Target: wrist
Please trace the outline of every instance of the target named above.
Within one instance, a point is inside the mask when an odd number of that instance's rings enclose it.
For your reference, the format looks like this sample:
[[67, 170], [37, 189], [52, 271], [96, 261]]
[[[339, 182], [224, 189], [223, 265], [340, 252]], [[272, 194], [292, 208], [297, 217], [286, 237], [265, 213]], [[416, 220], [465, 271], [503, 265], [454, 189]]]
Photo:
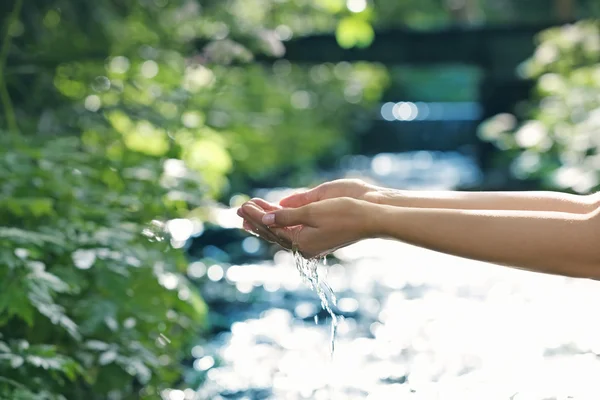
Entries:
[[364, 228], [362, 234], [362, 239], [381, 238], [387, 237], [386, 226], [387, 226], [386, 221], [390, 220], [390, 207], [386, 205], [373, 203], [366, 203], [364, 207]]
[[402, 194], [400, 190], [384, 188], [378, 188], [370, 192], [365, 195], [365, 200], [371, 203], [379, 205], [397, 205], [397, 204], [402, 196]]

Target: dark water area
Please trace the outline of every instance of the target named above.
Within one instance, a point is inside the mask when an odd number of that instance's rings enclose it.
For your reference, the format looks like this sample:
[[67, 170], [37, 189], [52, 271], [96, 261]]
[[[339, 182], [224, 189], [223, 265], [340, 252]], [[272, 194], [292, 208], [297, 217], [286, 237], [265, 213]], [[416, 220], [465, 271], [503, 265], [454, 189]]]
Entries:
[[[162, 392], [167, 400], [376, 399], [599, 399], [600, 391], [596, 378], [600, 375], [600, 325], [591, 322], [589, 316], [572, 312], [600, 301], [598, 283], [517, 271], [440, 254], [391, 241], [368, 240], [335, 252], [320, 270], [338, 298], [336, 313], [344, 317], [339, 325], [334, 356], [329, 358], [330, 318], [322, 309], [318, 297], [300, 278], [291, 254], [238, 231], [235, 210], [218, 209], [222, 230], [208, 231], [198, 239], [203, 245], [190, 248], [197, 261], [190, 263], [188, 274], [199, 281], [199, 288], [210, 309], [211, 333], [191, 349], [187, 375], [188, 389]], [[339, 170], [323, 174], [323, 180], [345, 177], [357, 177], [391, 187], [410, 189], [452, 189], [458, 187], [477, 187], [483, 178], [474, 161], [456, 153], [416, 152], [344, 158]], [[253, 194], [275, 201], [290, 191], [285, 188], [264, 188]], [[571, 371], [585, 371], [585, 376]]]

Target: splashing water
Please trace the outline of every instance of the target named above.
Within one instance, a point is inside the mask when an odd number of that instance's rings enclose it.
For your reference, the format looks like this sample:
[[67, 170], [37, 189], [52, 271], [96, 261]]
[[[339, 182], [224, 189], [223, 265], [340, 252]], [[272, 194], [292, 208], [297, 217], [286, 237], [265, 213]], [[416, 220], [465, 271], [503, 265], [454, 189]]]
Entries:
[[[312, 290], [316, 292], [320, 299], [322, 308], [330, 315], [332, 320], [331, 325], [330, 356], [333, 356], [335, 339], [339, 318], [334, 312], [331, 305], [337, 306], [337, 300], [333, 291], [330, 286], [326, 283], [318, 273], [318, 259], [305, 259], [297, 249], [293, 249], [293, 254], [296, 267], [301, 275], [308, 284]], [[315, 323], [319, 320], [315, 315]], [[325, 259], [323, 264], [326, 264]]]

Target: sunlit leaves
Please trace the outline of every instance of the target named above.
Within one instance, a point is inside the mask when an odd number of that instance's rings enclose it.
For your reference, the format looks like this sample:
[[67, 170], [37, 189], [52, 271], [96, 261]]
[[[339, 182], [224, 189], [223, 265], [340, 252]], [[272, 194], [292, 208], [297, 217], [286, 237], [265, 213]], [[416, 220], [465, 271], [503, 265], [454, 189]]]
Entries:
[[30, 271], [24, 278], [24, 288], [30, 303], [38, 312], [49, 319], [53, 324], [61, 327], [67, 331], [73, 338], [80, 339], [80, 335], [76, 324], [65, 313], [64, 307], [55, 303], [54, 298], [58, 293], [65, 293], [69, 291], [68, 285], [56, 276], [45, 271], [45, 266], [40, 262], [31, 262], [27, 265]]
[[190, 147], [185, 149], [184, 152], [183, 157], [189, 167], [200, 171], [207, 170], [211, 170], [221, 174], [224, 174], [229, 171], [232, 166], [232, 163], [228, 153], [224, 150], [223, 145], [214, 140], [208, 139], [199, 139], [193, 143]]
[[537, 79], [536, 97], [530, 104], [531, 113], [522, 116], [528, 119], [516, 127], [516, 119], [509, 115], [500, 115], [484, 123], [479, 131], [482, 137], [495, 143], [499, 148], [510, 151], [510, 169], [517, 178], [540, 178], [547, 187], [583, 193], [591, 192], [600, 185], [600, 160], [597, 155], [600, 150], [598, 131], [600, 127], [600, 102], [598, 96], [600, 84], [600, 28], [597, 22], [581, 22], [576, 24], [546, 30], [539, 35], [540, 43], [533, 55], [523, 66], [520, 72], [529, 78]]
[[339, 45], [344, 48], [359, 47], [368, 47], [373, 42], [375, 35], [373, 28], [366, 20], [357, 16], [350, 16], [342, 19], [338, 24], [336, 31], [336, 37]]
[[237, 62], [241, 62], [245, 63], [250, 62], [253, 58], [253, 54], [245, 47], [240, 44], [228, 39], [222, 39], [213, 41], [204, 47], [203, 52], [209, 61], [218, 64], [225, 65]]
[[151, 155], [159, 156], [165, 154], [169, 148], [169, 140], [166, 133], [163, 129], [157, 128], [147, 121], [139, 121], [132, 130], [124, 134], [125, 143], [130, 149]]
[[[33, 354], [18, 353], [12, 362], [21, 364], [19, 369], [0, 367], [0, 376], [17, 384], [0, 383], [0, 398], [69, 398], [104, 399], [113, 396], [136, 398], [132, 380], [147, 386], [145, 397], [153, 398], [156, 388], [174, 381], [188, 341], [196, 336], [206, 314], [206, 305], [185, 279], [185, 259], [159, 231], [150, 241], [142, 233], [150, 220], [184, 218], [188, 210], [231, 189], [243, 193], [248, 177], [264, 180], [282, 169], [297, 170], [307, 177], [320, 157], [337, 158], [347, 147], [345, 135], [356, 117], [381, 95], [388, 77], [384, 69], [366, 64], [293, 66], [288, 62], [248, 65], [256, 56], [282, 57], [286, 40], [317, 32], [334, 32], [339, 16], [349, 17], [341, 26], [342, 41], [349, 47], [367, 46], [373, 39], [369, 7], [360, 12], [360, 4], [336, 0], [313, 2], [257, 0], [226, 0], [201, 3], [175, 0], [167, 2], [102, 2], [48, 3], [41, 8], [31, 1], [14, 53], [10, 55], [10, 90], [27, 140], [10, 141], [0, 132], [0, 264], [0, 331], [8, 342], [25, 340], [33, 346], [55, 345], [55, 353]], [[61, 377], [79, 377], [67, 357], [83, 367], [87, 375], [68, 384], [61, 384]], [[166, 274], [177, 277], [177, 285], [168, 291], [159, 279]], [[172, 342], [166, 350], [156, 338], [165, 336]]]
[[76, 324], [65, 314], [63, 307], [55, 303], [56, 294], [68, 292], [69, 286], [56, 276], [45, 271], [45, 266], [41, 262], [24, 260], [18, 269], [14, 269], [3, 279], [0, 296], [0, 313], [6, 317], [16, 317], [25, 321], [29, 326], [33, 326], [36, 311], [50, 320], [52, 324], [59, 326], [69, 333], [73, 338], [78, 339], [79, 335]]
[[[207, 310], [198, 295], [179, 298], [179, 292], [161, 288], [153, 267], [159, 263], [164, 270], [178, 271], [181, 267], [180, 254], [165, 251], [165, 243], [151, 242], [141, 235], [145, 223], [158, 215], [164, 217], [177, 214], [163, 200], [167, 192], [158, 183], [163, 171], [161, 160], [121, 147], [121, 157], [113, 158], [107, 156], [111, 146], [105, 147], [122, 135], [113, 131], [107, 136], [91, 130], [81, 138], [56, 139], [40, 137], [29, 140], [13, 140], [0, 134], [0, 191], [13, 206], [1, 208], [4, 226], [0, 228], [0, 300], [0, 374], [0, 397], [41, 399], [46, 398], [77, 398], [104, 399], [111, 390], [125, 398], [132, 395], [131, 382], [133, 378], [152, 385], [166, 384], [175, 378], [186, 342], [195, 336]], [[159, 331], [169, 337], [174, 346], [168, 364], [156, 361], [163, 350], [154, 343]], [[136, 126], [129, 117], [116, 113], [111, 120], [122, 130]], [[17, 351], [10, 343], [17, 341], [31, 343]], [[175, 318], [166, 318], [167, 313], [173, 310]], [[107, 346], [96, 346], [100, 337]], [[90, 373], [82, 376], [80, 365]], [[183, 277], [181, 285], [188, 285]]]
[[187, 67], [183, 79], [183, 87], [190, 92], [195, 93], [206, 87], [209, 87], [213, 85], [215, 81], [215, 77], [213, 72], [209, 69], [201, 65], [196, 65]]
[[344, 10], [345, 6], [345, 1], [343, 0], [317, 0], [316, 3], [324, 9], [333, 14], [338, 13]]
[[0, 241], [9, 241], [18, 244], [31, 245], [35, 246], [54, 245], [62, 246], [66, 244], [61, 237], [62, 235], [58, 233], [54, 235], [50, 235], [33, 231], [25, 230], [13, 227], [0, 227]]
[[[38, 380], [42, 377], [53, 379], [57, 383], [64, 384], [68, 382], [72, 383], [79, 378], [86, 378], [84, 370], [79, 363], [72, 358], [60, 353], [58, 347], [54, 345], [35, 345], [23, 340], [19, 341], [14, 340], [8, 343], [4, 343], [0, 342], [0, 370], [7, 369], [19, 369], [20, 375], [28, 377], [31, 382]], [[11, 379], [13, 387], [22, 387], [17, 381]], [[36, 391], [32, 384], [22, 386]], [[38, 397], [31, 398], [48, 398], [38, 392]], [[26, 371], [30, 371], [33, 375], [27, 376]], [[49, 385], [44, 389], [49, 389], [54, 385]], [[5, 382], [0, 381], [0, 387]]]

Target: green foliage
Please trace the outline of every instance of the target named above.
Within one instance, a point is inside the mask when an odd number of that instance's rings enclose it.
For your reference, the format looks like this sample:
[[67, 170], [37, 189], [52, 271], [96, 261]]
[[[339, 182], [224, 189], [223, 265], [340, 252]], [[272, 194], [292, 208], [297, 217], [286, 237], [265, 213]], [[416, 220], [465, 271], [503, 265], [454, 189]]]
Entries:
[[368, 105], [377, 102], [387, 82], [387, 72], [380, 66], [361, 63], [299, 67], [281, 60], [273, 65], [252, 63], [255, 54], [284, 55], [284, 41], [294, 35], [335, 30], [338, 15], [320, 4], [255, 0], [183, 1], [55, 1], [0, 3], [0, 15], [6, 29], [1, 32], [5, 45], [0, 56], [0, 129], [0, 173], [0, 399], [156, 398], [158, 389], [172, 385], [181, 378], [180, 365], [204, 323], [205, 305], [184, 277], [186, 265], [180, 242], [167, 240], [164, 221], [202, 215], [196, 208], [217, 197], [248, 190], [248, 179], [269, 179], [284, 169], [310, 174], [320, 157], [337, 157], [347, 150], [345, 133]]
[[186, 267], [184, 255], [166, 244], [160, 230], [147, 224], [156, 216], [175, 217], [180, 215], [166, 200], [179, 185], [163, 188], [151, 177], [164, 175], [159, 160], [131, 152], [119, 157], [109, 157], [102, 143], [92, 147], [80, 138], [31, 138], [11, 139], [4, 133], [0, 139], [0, 317], [0, 399], [72, 399], [76, 398], [105, 399], [109, 395], [136, 399], [143, 384], [143, 397], [156, 398], [155, 390], [176, 380], [187, 347], [198, 333], [205, 314], [203, 303], [182, 274]]
[[[343, 2], [340, 10], [333, 10], [327, 2], [304, 3], [294, 2], [233, 0], [196, 3], [181, 0], [148, 2], [124, 2], [102, 1], [89, 8], [87, 3], [54, 0], [41, 7], [25, 2], [21, 19], [15, 22], [10, 33], [13, 43], [6, 67], [6, 77], [21, 131], [62, 136], [66, 132], [81, 136], [90, 143], [117, 130], [122, 136], [120, 143], [113, 143], [110, 154], [131, 150], [155, 156], [166, 156], [181, 159], [198, 173], [212, 196], [248, 190], [241, 182], [250, 174], [257, 179], [268, 179], [283, 169], [302, 167], [305, 172], [310, 171], [321, 156], [343, 153], [346, 148], [344, 133], [365, 108], [377, 101], [386, 84], [386, 70], [376, 65], [322, 65], [311, 68], [290, 65], [282, 61], [272, 66], [250, 62], [257, 52], [281, 57], [285, 51], [284, 41], [296, 35], [334, 30], [339, 19], [346, 45], [366, 46], [373, 38], [370, 9], [357, 14], [350, 13]], [[85, 27], [72, 21], [89, 21]], [[344, 15], [353, 20], [340, 19]]]
[[587, 193], [597, 188], [600, 182], [600, 99], [597, 95], [600, 90], [600, 25], [596, 22], [589, 21], [547, 30], [539, 35], [540, 43], [534, 55], [523, 67], [524, 76], [537, 80], [534, 100], [529, 106], [526, 120], [517, 126], [517, 118], [507, 114], [496, 116], [482, 125], [481, 136], [497, 144], [510, 157], [512, 171], [520, 178], [541, 178], [547, 187], [581, 193]]

